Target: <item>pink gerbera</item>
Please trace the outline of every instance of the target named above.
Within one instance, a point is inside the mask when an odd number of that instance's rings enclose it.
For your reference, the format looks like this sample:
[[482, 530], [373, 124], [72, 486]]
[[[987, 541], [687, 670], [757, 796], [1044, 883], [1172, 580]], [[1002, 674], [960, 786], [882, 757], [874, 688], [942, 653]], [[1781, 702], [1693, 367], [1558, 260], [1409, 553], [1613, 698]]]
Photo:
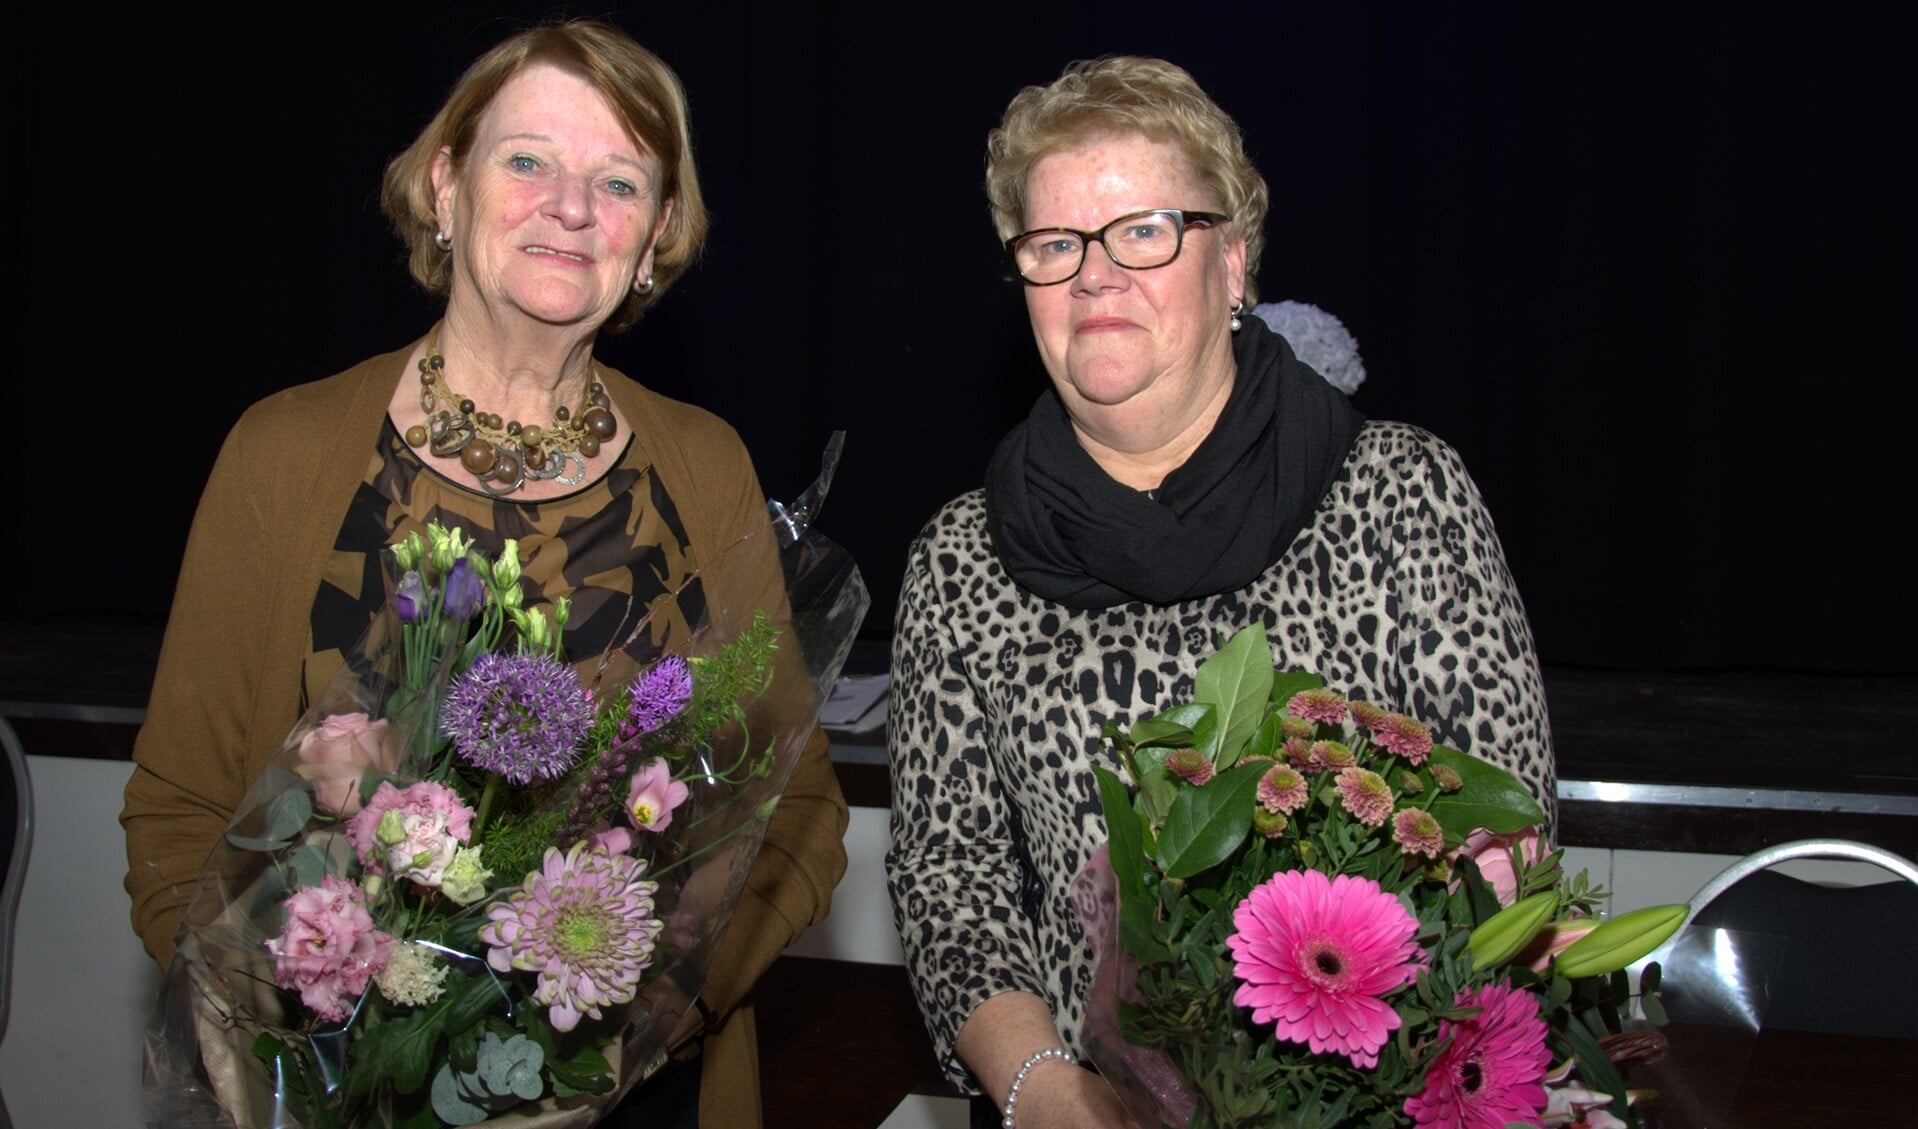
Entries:
[[1430, 730], [1417, 720], [1403, 714], [1387, 713], [1370, 727], [1375, 743], [1415, 765], [1421, 765], [1431, 752], [1434, 742]]
[[1493, 984], [1458, 994], [1455, 1006], [1482, 1008], [1476, 1016], [1462, 1021], [1440, 1020], [1439, 1038], [1450, 1040], [1431, 1065], [1423, 1091], [1405, 1101], [1403, 1109], [1419, 1127], [1442, 1126], [1463, 1129], [1500, 1129], [1510, 1123], [1537, 1124], [1548, 1097], [1543, 1081], [1551, 1056], [1546, 1044], [1547, 1030], [1533, 995], [1504, 984]]
[[1329, 689], [1316, 688], [1301, 691], [1294, 695], [1288, 704], [1288, 712], [1294, 717], [1313, 722], [1339, 724], [1346, 717], [1347, 703], [1342, 696]]
[[1351, 765], [1339, 771], [1336, 781], [1336, 789], [1346, 810], [1362, 823], [1372, 827], [1380, 826], [1391, 813], [1395, 798], [1387, 782], [1374, 771]]
[[1255, 1023], [1273, 1022], [1275, 1038], [1306, 1044], [1313, 1053], [1333, 1052], [1347, 1056], [1358, 1068], [1376, 1067], [1379, 1050], [1401, 1023], [1398, 1013], [1381, 998], [1413, 981], [1424, 957], [1415, 939], [1417, 922], [1398, 900], [1369, 879], [1307, 870], [1281, 872], [1256, 888], [1234, 909], [1234, 933], [1228, 939], [1239, 984], [1233, 1002], [1252, 1008]]

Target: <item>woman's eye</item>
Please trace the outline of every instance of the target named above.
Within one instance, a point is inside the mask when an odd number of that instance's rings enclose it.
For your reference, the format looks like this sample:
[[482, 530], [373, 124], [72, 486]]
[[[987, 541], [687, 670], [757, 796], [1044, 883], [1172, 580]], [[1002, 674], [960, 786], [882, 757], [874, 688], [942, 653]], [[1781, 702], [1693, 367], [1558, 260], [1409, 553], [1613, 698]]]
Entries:
[[615, 178], [607, 182], [608, 191], [618, 196], [631, 196], [637, 194], [637, 187], [630, 181]]
[[536, 171], [540, 166], [537, 159], [525, 154], [515, 154], [509, 158], [509, 166], [515, 171], [525, 173]]
[[1039, 245], [1039, 251], [1044, 255], [1056, 257], [1064, 257], [1078, 253], [1078, 242], [1075, 238], [1061, 237], [1047, 240]]

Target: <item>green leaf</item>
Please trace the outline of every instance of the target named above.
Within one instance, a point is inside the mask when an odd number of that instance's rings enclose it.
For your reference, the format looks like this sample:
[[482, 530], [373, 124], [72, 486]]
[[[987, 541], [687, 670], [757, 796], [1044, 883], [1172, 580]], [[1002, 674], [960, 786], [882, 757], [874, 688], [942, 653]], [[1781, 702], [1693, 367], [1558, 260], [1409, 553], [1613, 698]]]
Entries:
[[442, 998], [448, 1012], [444, 1027], [450, 1032], [461, 1032], [474, 1027], [503, 1003], [510, 1005], [511, 1000], [483, 966], [478, 973], [462, 978], [458, 987]]
[[1459, 791], [1436, 796], [1429, 810], [1451, 839], [1462, 839], [1478, 828], [1485, 828], [1496, 834], [1509, 834], [1544, 823], [1544, 813], [1527, 790], [1512, 774], [1485, 761], [1442, 745], [1434, 745], [1429, 761], [1447, 765], [1461, 777], [1462, 785]]
[[1198, 667], [1195, 678], [1195, 699], [1215, 705], [1218, 723], [1215, 763], [1221, 770], [1236, 765], [1243, 747], [1260, 723], [1274, 680], [1270, 648], [1262, 623], [1251, 624], [1240, 631]]
[[312, 813], [311, 794], [302, 788], [295, 788], [278, 793], [267, 803], [265, 818], [266, 825], [264, 835], [270, 839], [289, 840], [303, 830]]
[[1322, 688], [1325, 680], [1317, 674], [1299, 671], [1280, 671], [1275, 673], [1268, 699], [1276, 705], [1283, 707], [1301, 690]]
[[1116, 880], [1121, 901], [1145, 900], [1141, 869], [1144, 857], [1140, 824], [1124, 784], [1116, 774], [1101, 766], [1094, 766], [1093, 771], [1097, 782], [1108, 831], [1108, 858]]
[[1157, 842], [1156, 860], [1162, 872], [1170, 878], [1188, 878], [1226, 860], [1243, 842], [1250, 830], [1257, 783], [1268, 765], [1257, 763], [1240, 766], [1221, 774], [1203, 787], [1183, 789], [1171, 805]]
[[1138, 723], [1129, 730], [1128, 735], [1134, 746], [1187, 747], [1194, 743], [1193, 732], [1205, 717], [1211, 713], [1211, 707], [1203, 704], [1185, 704]]
[[1256, 757], [1276, 757], [1284, 741], [1282, 720], [1277, 712], [1266, 714], [1243, 751], [1241, 759]]

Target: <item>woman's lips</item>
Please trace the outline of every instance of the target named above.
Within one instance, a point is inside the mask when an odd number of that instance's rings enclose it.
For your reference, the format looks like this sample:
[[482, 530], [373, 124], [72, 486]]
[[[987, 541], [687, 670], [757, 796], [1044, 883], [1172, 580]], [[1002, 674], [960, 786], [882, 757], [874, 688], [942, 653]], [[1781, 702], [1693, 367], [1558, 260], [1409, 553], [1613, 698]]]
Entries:
[[526, 253], [557, 258], [566, 261], [586, 265], [592, 262], [591, 257], [582, 252], [576, 252], [539, 245], [529, 245], [523, 249]]
[[1082, 320], [1074, 325], [1074, 333], [1086, 333], [1134, 328], [1134, 323], [1127, 319], [1114, 317], [1096, 317]]

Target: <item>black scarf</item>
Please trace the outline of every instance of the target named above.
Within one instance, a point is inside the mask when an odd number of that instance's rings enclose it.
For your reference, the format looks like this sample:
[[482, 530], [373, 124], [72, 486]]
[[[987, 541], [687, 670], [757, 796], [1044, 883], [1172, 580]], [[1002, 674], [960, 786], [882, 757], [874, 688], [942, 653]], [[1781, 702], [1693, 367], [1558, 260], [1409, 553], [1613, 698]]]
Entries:
[[1229, 399], [1213, 429], [1183, 466], [1173, 470], [1151, 496], [1114, 481], [1079, 444], [1060, 399], [1050, 390], [1040, 396], [1028, 418], [1002, 440], [989, 466], [985, 485], [988, 525], [996, 551], [1016, 582], [1040, 596], [1076, 609], [1102, 609], [1134, 601], [1169, 604], [1234, 590], [1250, 583], [1281, 556], [1327, 494], [1363, 421], [1341, 393], [1294, 356], [1288, 342], [1248, 316], [1232, 344], [1238, 372]]

